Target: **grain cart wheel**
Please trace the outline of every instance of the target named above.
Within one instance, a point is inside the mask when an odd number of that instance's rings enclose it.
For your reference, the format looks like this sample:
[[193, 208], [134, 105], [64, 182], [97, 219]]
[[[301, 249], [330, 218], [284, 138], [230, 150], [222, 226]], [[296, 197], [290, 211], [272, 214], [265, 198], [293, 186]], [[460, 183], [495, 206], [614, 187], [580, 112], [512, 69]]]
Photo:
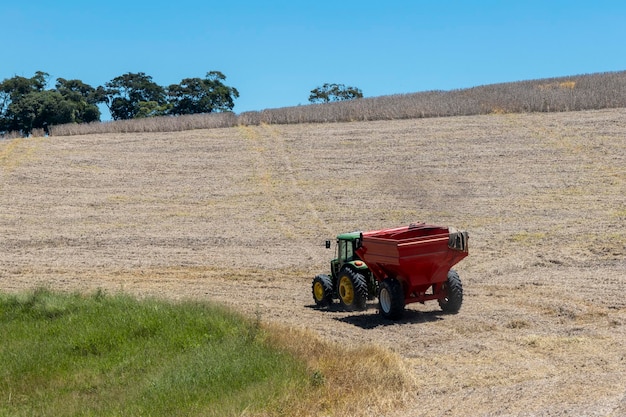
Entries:
[[447, 277], [447, 280], [444, 284], [444, 289], [446, 293], [446, 297], [438, 300], [441, 309], [445, 312], [455, 314], [460, 310], [463, 298], [463, 290], [460, 278], [457, 272], [453, 270], [449, 270]]
[[332, 303], [332, 297], [333, 289], [332, 282], [331, 278], [327, 275], [320, 274], [313, 279], [312, 288], [313, 297], [315, 302], [318, 307], [326, 307]]
[[379, 296], [378, 294], [379, 304], [379, 311], [382, 316], [387, 319], [396, 320], [401, 318], [404, 312], [405, 305], [403, 288], [401, 283], [395, 278], [387, 278], [380, 283]]
[[364, 310], [366, 307], [366, 302], [368, 293], [366, 280], [363, 275], [348, 268], [344, 268], [339, 275], [337, 283], [337, 291], [340, 302], [344, 310], [350, 311], [357, 310]]

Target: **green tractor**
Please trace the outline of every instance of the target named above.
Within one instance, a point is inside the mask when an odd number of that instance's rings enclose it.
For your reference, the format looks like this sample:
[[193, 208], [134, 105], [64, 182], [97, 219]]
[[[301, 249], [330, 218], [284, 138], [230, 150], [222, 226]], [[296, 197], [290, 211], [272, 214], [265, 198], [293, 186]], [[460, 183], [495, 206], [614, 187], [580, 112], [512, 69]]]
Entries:
[[[371, 273], [367, 265], [361, 260], [356, 251], [361, 245], [361, 232], [352, 232], [337, 235], [337, 257], [331, 260], [330, 265], [331, 275], [319, 274], [314, 279], [312, 285], [313, 298], [318, 307], [326, 307], [332, 304], [334, 299], [339, 299], [342, 308], [347, 311], [364, 310], [368, 299], [375, 299], [378, 289], [378, 283]], [[326, 248], [331, 248], [331, 242], [326, 240]]]

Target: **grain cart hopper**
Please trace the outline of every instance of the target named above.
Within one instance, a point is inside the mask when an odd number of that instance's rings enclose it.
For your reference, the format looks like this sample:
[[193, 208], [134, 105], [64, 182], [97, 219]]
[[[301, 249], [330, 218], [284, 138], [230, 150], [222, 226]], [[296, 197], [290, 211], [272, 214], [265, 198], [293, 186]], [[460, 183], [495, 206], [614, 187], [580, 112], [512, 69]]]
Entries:
[[[385, 318], [397, 319], [402, 316], [406, 304], [436, 299], [444, 312], [457, 313], [462, 305], [463, 291], [458, 273], [450, 268], [468, 255], [468, 233], [443, 226], [428, 225], [424, 223], [414, 223], [407, 226], [374, 231], [345, 233], [337, 236], [337, 257], [330, 262], [330, 275], [320, 274], [313, 279], [312, 288], [314, 301], [318, 307], [328, 307], [338, 298], [341, 308], [349, 311], [366, 309], [366, 300], [378, 297], [379, 311]], [[330, 248], [330, 241], [326, 241], [326, 247]]]

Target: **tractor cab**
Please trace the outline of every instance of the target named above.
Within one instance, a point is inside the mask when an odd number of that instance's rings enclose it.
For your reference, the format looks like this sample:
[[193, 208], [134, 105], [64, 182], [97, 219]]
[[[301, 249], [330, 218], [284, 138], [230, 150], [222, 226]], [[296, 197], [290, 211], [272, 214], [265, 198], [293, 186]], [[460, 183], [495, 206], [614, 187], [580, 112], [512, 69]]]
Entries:
[[[364, 264], [355, 252], [361, 245], [361, 232], [355, 232], [345, 233], [337, 236], [336, 250], [337, 256], [336, 258], [331, 260], [331, 272], [334, 278], [336, 278], [342, 268], [346, 264], [352, 264], [359, 268], [363, 267]], [[326, 240], [326, 247], [331, 248], [331, 242]]]

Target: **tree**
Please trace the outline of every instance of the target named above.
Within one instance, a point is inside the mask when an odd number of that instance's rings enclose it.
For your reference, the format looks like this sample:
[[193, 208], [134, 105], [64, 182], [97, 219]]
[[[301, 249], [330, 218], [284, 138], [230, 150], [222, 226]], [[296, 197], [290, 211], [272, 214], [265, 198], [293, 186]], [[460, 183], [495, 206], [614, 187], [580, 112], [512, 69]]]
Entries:
[[363, 97], [362, 91], [355, 87], [346, 86], [342, 84], [333, 84], [325, 83], [322, 87], [318, 87], [312, 90], [308, 100], [312, 103], [325, 103], [339, 101], [349, 100]]
[[[151, 77], [142, 72], [134, 73], [129, 72], [110, 81], [105, 84], [104, 94], [106, 98], [106, 103], [114, 120], [127, 119], [131, 119], [137, 117], [148, 102], [155, 102], [158, 107], [167, 105], [166, 94], [164, 88], [153, 82]], [[150, 116], [165, 114], [168, 112], [166, 107], [164, 111], [160, 111]]]
[[171, 107], [170, 103], [160, 104], [154, 101], [141, 101], [138, 105], [138, 109], [135, 118], [145, 118], [149, 117], [160, 116], [168, 114]]
[[212, 71], [207, 73], [205, 79], [197, 78], [186, 78], [182, 80], [180, 84], [173, 84], [168, 87], [168, 97], [172, 105], [171, 114], [177, 115], [231, 111], [234, 106], [234, 99], [239, 97], [239, 93], [236, 88], [226, 86], [223, 82], [226, 78], [220, 71]]
[[30, 78], [15, 76], [9, 79], [5, 79], [0, 85], [0, 116], [4, 116], [10, 104], [22, 96], [32, 92], [39, 92], [44, 90], [47, 84], [48, 74], [41, 71], [37, 71], [34, 77]]
[[106, 97], [104, 91], [101, 87], [95, 88], [78, 80], [67, 80], [62, 78], [58, 78], [56, 84], [56, 90], [67, 100], [74, 103], [74, 118], [73, 122], [82, 123], [88, 123], [100, 120], [100, 111], [96, 104], [106, 102]]
[[75, 103], [65, 99], [61, 94], [55, 91], [47, 90], [48, 91], [33, 92], [23, 95], [9, 105], [6, 113], [7, 127], [6, 131], [20, 131], [25, 135], [29, 135], [33, 129], [41, 129], [45, 126], [50, 125], [70, 123], [75, 121]]
[[27, 78], [19, 76], [4, 80], [0, 85], [0, 132], [15, 131], [20, 131], [25, 135], [29, 135], [33, 129], [59, 124], [99, 121], [101, 114], [96, 104], [105, 100], [102, 88], [95, 89], [79, 80], [66, 80], [62, 78], [57, 79], [56, 89], [46, 90], [49, 74], [38, 70], [32, 78]]

